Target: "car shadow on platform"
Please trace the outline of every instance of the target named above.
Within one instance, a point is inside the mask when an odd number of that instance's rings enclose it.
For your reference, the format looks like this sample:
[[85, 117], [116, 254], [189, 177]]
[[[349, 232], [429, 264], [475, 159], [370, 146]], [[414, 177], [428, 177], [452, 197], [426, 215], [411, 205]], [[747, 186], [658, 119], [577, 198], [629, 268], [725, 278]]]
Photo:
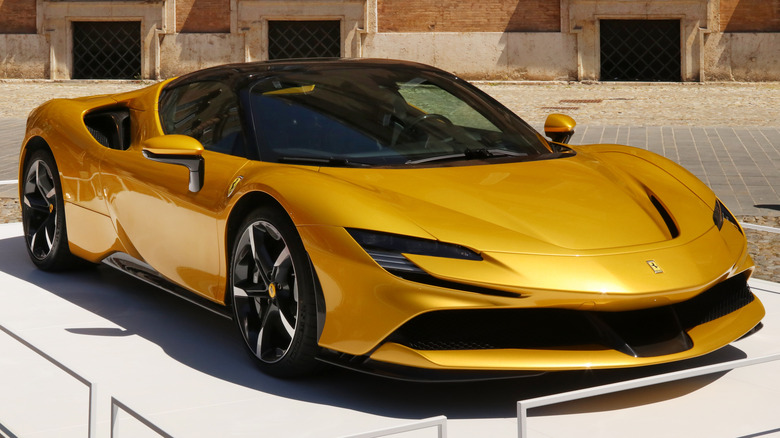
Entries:
[[[163, 349], [167, 355], [186, 366], [219, 379], [261, 392], [292, 399], [396, 418], [423, 418], [442, 415], [452, 419], [506, 418], [516, 417], [516, 401], [577, 389], [744, 358], [746, 354], [730, 345], [710, 355], [677, 363], [631, 369], [550, 373], [535, 377], [485, 381], [448, 383], [428, 383], [397, 381], [331, 367], [307, 379], [283, 380], [267, 376], [259, 371], [244, 352], [240, 336], [231, 321], [105, 266], [98, 266], [77, 271], [54, 273], [39, 271], [27, 258], [22, 237], [0, 238], [0, 271], [27, 282], [109, 321], [122, 328], [71, 327], [65, 330], [76, 336], [139, 336]], [[533, 411], [532, 416], [612, 410], [654, 403], [682, 396], [710, 384], [726, 373], [722, 373], [633, 391], [626, 396], [619, 394], [608, 395], [586, 402], [574, 402]]]

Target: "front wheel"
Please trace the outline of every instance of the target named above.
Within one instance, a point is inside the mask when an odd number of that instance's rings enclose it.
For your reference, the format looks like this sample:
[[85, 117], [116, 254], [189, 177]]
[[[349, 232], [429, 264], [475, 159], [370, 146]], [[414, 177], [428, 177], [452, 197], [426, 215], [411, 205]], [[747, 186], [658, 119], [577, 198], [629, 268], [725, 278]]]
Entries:
[[243, 222], [235, 239], [230, 260], [229, 291], [234, 318], [250, 355], [264, 372], [281, 377], [294, 377], [309, 374], [317, 367], [316, 314], [314, 281], [310, 262], [292, 221], [284, 213], [272, 208], [258, 208], [250, 213]]
[[70, 253], [68, 243], [64, 210], [64, 205], [58, 171], [54, 158], [48, 150], [38, 150], [31, 155], [25, 166], [22, 181], [22, 199], [21, 205], [24, 234], [28, 253], [32, 261], [38, 268], [51, 271], [63, 269], [72, 266], [78, 262], [77, 258]]

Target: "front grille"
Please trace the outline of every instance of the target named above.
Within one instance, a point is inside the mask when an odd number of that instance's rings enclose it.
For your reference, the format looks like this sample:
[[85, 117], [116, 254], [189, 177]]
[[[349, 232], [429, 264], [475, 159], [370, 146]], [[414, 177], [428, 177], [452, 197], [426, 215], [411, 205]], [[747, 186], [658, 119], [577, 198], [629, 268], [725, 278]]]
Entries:
[[419, 350], [470, 350], [493, 349], [497, 347], [489, 343], [454, 341], [451, 340], [447, 341], [423, 340], [411, 343], [410, 347]]
[[691, 328], [715, 320], [735, 311], [751, 303], [755, 298], [750, 289], [744, 276], [737, 276], [719, 284], [689, 301], [677, 304], [678, 312], [681, 316], [681, 321], [686, 328]]
[[693, 345], [685, 333], [692, 328], [722, 317], [747, 305], [755, 299], [748, 286], [744, 276], [738, 276], [721, 283], [688, 301], [667, 306], [623, 312], [591, 312], [561, 309], [465, 309], [428, 312], [406, 323], [386, 340], [419, 350], [537, 349], [585, 349], [596, 350], [613, 349], [638, 357], [653, 356], [685, 351]]

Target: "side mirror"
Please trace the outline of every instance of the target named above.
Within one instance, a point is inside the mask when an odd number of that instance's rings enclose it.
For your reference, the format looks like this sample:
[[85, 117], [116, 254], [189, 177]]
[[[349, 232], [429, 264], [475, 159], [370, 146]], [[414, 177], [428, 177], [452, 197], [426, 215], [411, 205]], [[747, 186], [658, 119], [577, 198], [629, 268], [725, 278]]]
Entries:
[[202, 156], [204, 149], [202, 144], [197, 140], [189, 136], [173, 134], [155, 137], [145, 141], [142, 146], [142, 153], [144, 157], [152, 161], [183, 166], [189, 169], [189, 191], [195, 193], [201, 190], [204, 180], [204, 169], [205, 165]]
[[577, 125], [574, 119], [566, 115], [560, 114], [550, 114], [546, 119], [544, 128], [545, 134], [548, 137], [554, 142], [559, 143], [567, 143], [574, 134], [574, 127]]

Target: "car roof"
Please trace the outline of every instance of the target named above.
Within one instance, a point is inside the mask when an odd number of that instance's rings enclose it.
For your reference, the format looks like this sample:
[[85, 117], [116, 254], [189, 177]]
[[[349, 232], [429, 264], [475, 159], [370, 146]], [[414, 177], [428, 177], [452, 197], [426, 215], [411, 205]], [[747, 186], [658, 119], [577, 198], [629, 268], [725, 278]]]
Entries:
[[319, 58], [315, 59], [294, 59], [226, 64], [200, 70], [180, 76], [167, 84], [166, 89], [194, 82], [216, 80], [232, 83], [234, 86], [247, 80], [258, 79], [263, 77], [285, 72], [324, 71], [336, 69], [353, 68], [414, 69], [452, 76], [454, 76], [434, 67], [423, 64], [407, 61], [383, 59], [352, 59], [330, 58]]

